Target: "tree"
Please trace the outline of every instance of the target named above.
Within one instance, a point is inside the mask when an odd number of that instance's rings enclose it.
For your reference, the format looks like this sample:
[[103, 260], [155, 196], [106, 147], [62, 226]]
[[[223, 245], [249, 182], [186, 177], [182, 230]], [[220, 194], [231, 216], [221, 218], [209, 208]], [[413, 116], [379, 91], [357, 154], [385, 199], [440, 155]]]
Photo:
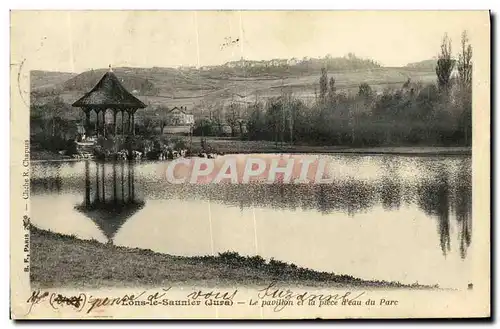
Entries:
[[205, 118], [200, 118], [195, 121], [195, 123], [193, 129], [193, 134], [197, 135], [201, 135], [203, 137], [207, 135], [211, 135], [212, 133], [212, 122]]
[[231, 102], [228, 108], [227, 118], [226, 120], [231, 129], [231, 137], [235, 137], [235, 128], [238, 124], [238, 120], [240, 119], [240, 105], [234, 102]]
[[439, 54], [436, 69], [436, 73], [440, 90], [448, 92], [451, 84], [450, 82], [451, 74], [453, 70], [455, 64], [451, 56], [452, 49], [451, 48], [451, 39], [449, 39], [447, 34], [445, 34], [442, 41], [441, 48], [441, 53]]
[[240, 139], [244, 140], [243, 139], [244, 135], [244, 131], [243, 126], [245, 122], [245, 120], [241, 118], [237, 120], [237, 121], [239, 128]]
[[164, 106], [161, 106], [157, 108], [156, 113], [156, 117], [160, 130], [160, 134], [163, 135], [165, 126], [168, 124], [169, 116], [168, 112], [168, 108]]
[[359, 85], [358, 96], [359, 96], [366, 101], [370, 100], [372, 98], [373, 94], [371, 87], [366, 83], [362, 83]]
[[208, 118], [208, 120], [212, 120], [213, 112], [214, 114], [214, 109], [222, 107], [222, 104], [219, 102], [214, 102], [210, 103], [205, 100], [202, 100], [197, 107], [197, 109], [200, 114], [203, 118]]
[[335, 83], [335, 79], [332, 77], [331, 77], [329, 82], [328, 99], [329, 103], [332, 104], [335, 102], [336, 90]]
[[462, 35], [461, 44], [461, 52], [458, 57], [458, 66], [459, 80], [463, 88], [467, 89], [471, 87], [472, 73], [472, 65], [471, 61], [472, 57], [472, 47], [468, 39], [467, 31], [463, 31]]
[[[143, 132], [142, 132], [145, 136], [149, 136], [153, 133], [154, 129], [154, 127], [158, 125], [160, 121], [159, 118], [155, 117], [147, 116], [143, 116], [142, 122]], [[162, 132], [163, 134], [163, 128], [161, 128]]]
[[320, 102], [324, 102], [326, 99], [328, 87], [328, 79], [327, 72], [325, 68], [322, 68], [321, 71], [321, 76], [319, 81], [320, 87], [320, 93], [319, 98], [320, 96]]
[[248, 134], [250, 139], [263, 139], [267, 138], [265, 130], [266, 126], [264, 121], [263, 110], [263, 105], [259, 102], [255, 102], [254, 104], [250, 105], [248, 109], [249, 113], [249, 118], [247, 126]]
[[69, 106], [65, 103], [60, 96], [56, 96], [49, 99], [44, 106], [44, 116], [46, 120], [51, 122], [51, 136], [56, 136], [57, 133], [60, 133], [57, 128], [58, 123], [60, 124], [65, 113], [69, 110]]
[[266, 120], [267, 126], [271, 129], [270, 133], [271, 131], [276, 146], [278, 146], [278, 142], [283, 131], [283, 104], [281, 98], [272, 98], [267, 101]]
[[221, 104], [220, 106], [216, 106], [211, 113], [212, 117], [211, 119], [215, 124], [217, 128], [217, 130], [216, 134], [219, 135], [222, 133], [222, 127], [224, 119], [224, 115]]
[[467, 32], [463, 30], [461, 42], [461, 52], [458, 57], [459, 88], [459, 103], [462, 111], [461, 112], [459, 120], [459, 124], [462, 130], [466, 145], [469, 145], [471, 139], [472, 123], [472, 61], [472, 47], [469, 42]]
[[434, 115], [435, 110], [439, 101], [439, 94], [438, 90], [434, 84], [430, 84], [421, 89], [415, 100], [415, 108], [413, 112], [414, 119], [423, 121], [426, 120], [431, 121]]
[[410, 86], [411, 80], [409, 77], [406, 82], [403, 84], [402, 88], [405, 89], [409, 88]]

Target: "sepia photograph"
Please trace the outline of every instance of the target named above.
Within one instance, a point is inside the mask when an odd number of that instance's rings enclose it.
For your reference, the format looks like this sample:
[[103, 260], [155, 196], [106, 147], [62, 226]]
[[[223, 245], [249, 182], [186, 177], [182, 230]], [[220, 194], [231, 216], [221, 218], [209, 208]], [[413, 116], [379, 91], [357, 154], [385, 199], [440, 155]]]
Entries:
[[[11, 101], [20, 105], [11, 118], [11, 147], [19, 160], [11, 159], [11, 174], [18, 182], [11, 206], [19, 210], [11, 219], [12, 271], [21, 273], [12, 285], [23, 286], [16, 318], [168, 317], [193, 318], [314, 318], [485, 317], [489, 316], [489, 166], [489, 106], [490, 14], [485, 11], [11, 11]], [[446, 311], [433, 313], [434, 301]], [[463, 303], [476, 305], [465, 312]]]

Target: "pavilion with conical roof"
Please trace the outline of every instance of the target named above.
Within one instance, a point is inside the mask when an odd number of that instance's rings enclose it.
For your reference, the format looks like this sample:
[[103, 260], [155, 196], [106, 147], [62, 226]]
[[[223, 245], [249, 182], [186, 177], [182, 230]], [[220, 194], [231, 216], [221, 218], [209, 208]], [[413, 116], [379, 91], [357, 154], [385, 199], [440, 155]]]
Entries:
[[[126, 90], [112, 70], [110, 64], [110, 69], [104, 75], [91, 91], [87, 93], [82, 97], [72, 104], [72, 106], [81, 108], [85, 114], [86, 118], [85, 127], [87, 133], [90, 126], [90, 115], [92, 110], [96, 112], [95, 132], [99, 136], [101, 131], [104, 138], [106, 135], [106, 129], [105, 116], [107, 111], [111, 110], [113, 114], [114, 135], [117, 135], [117, 114], [121, 111], [122, 124], [121, 135], [135, 135], [135, 114], [138, 109], [145, 108], [146, 105]], [[102, 112], [102, 123], [99, 122], [99, 116]], [[125, 124], [127, 121], [127, 127]]]

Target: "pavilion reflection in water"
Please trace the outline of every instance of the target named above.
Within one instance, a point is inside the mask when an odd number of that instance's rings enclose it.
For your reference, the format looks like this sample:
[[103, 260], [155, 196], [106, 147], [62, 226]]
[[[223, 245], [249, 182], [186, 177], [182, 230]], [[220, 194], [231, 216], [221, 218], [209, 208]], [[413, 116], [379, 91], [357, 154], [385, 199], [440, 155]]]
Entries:
[[84, 200], [82, 204], [76, 206], [75, 208], [93, 221], [108, 240], [108, 243], [112, 243], [115, 236], [124, 223], [137, 212], [144, 207], [145, 202], [136, 196], [134, 177], [134, 168], [133, 164], [117, 163], [112, 164], [110, 173], [105, 172], [109, 167], [103, 163], [95, 162], [95, 177], [91, 177], [90, 170], [90, 164], [87, 160], [85, 163], [85, 187]]

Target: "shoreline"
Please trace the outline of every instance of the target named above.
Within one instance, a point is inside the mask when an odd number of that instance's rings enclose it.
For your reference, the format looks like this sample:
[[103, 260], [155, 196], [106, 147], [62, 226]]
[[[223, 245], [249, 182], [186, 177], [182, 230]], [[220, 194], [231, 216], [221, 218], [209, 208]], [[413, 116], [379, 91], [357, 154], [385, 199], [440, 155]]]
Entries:
[[[383, 155], [406, 156], [472, 156], [472, 147], [432, 147], [424, 146], [408, 147], [404, 146], [392, 147], [353, 148], [348, 147], [342, 148], [335, 146], [299, 146], [291, 148], [275, 149], [264, 146], [260, 148], [236, 149], [233, 147], [218, 147], [225, 155], [236, 154], [318, 154], [345, 155]], [[86, 161], [85, 159], [63, 158], [60, 155], [54, 154], [53, 157], [37, 158], [38, 151], [31, 152], [31, 162], [71, 162]], [[33, 153], [36, 156], [33, 158]], [[147, 160], [150, 161], [157, 161], [155, 160]]]
[[349, 275], [321, 272], [274, 260], [267, 261], [259, 256], [246, 257], [234, 252], [225, 252], [215, 256], [199, 256], [189, 257], [164, 254], [144, 249], [124, 247], [101, 243], [94, 240], [81, 240], [73, 236], [65, 235], [37, 228], [32, 225], [30, 229], [31, 257], [31, 267], [30, 278], [33, 286], [42, 288], [61, 287], [106, 287], [159, 286], [170, 284], [186, 284], [204, 286], [258, 286], [267, 285], [271, 282], [293, 286], [377, 289], [441, 289], [437, 286], [428, 286], [417, 284], [402, 284], [398, 282], [359, 279]]

